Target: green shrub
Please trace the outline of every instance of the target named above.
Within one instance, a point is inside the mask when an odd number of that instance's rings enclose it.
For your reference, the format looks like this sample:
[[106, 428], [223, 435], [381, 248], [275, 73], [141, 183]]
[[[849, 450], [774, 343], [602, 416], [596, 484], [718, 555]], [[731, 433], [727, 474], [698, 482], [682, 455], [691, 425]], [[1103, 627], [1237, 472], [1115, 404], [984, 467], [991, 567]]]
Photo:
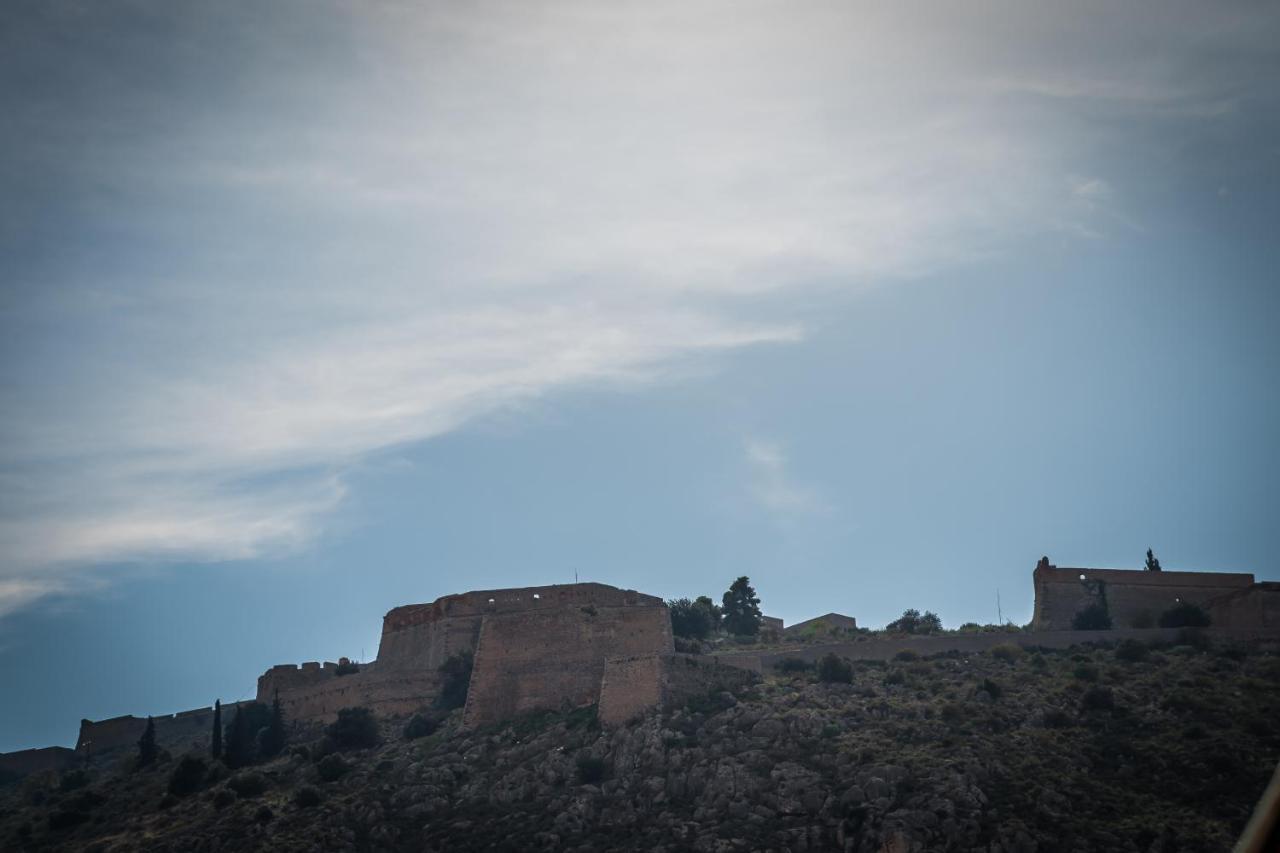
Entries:
[[351, 768], [341, 755], [335, 753], [328, 755], [321, 759], [317, 766], [317, 770], [320, 780], [327, 782], [333, 782], [345, 775]]
[[597, 784], [604, 779], [606, 769], [604, 759], [583, 753], [576, 758], [576, 776], [579, 784]]
[[853, 669], [850, 662], [833, 654], [828, 654], [819, 661], [817, 672], [819, 681], [826, 683], [852, 683], [853, 677]]
[[48, 821], [50, 831], [57, 831], [70, 828], [89, 821], [91, 817], [88, 813], [70, 808], [61, 808], [49, 814]]
[[161, 798], [157, 805], [160, 810], [166, 810], [171, 808], [179, 803], [180, 799], [172, 793], [166, 793]]
[[343, 676], [351, 674], [355, 674], [359, 672], [360, 668], [358, 664], [346, 659], [339, 661], [335, 669], [335, 676]]
[[213, 804], [216, 809], [221, 810], [232, 804], [237, 800], [237, 796], [235, 792], [225, 787], [218, 789], [213, 798]]
[[266, 805], [261, 805], [254, 815], [254, 819], [257, 823], [262, 824], [268, 823], [274, 818], [274, 814], [270, 807]]
[[1069, 727], [1075, 723], [1074, 718], [1066, 712], [1060, 709], [1052, 709], [1045, 712], [1043, 716], [1043, 723], [1046, 728], [1064, 728]]
[[1210, 649], [1212, 644], [1209, 637], [1204, 632], [1194, 628], [1184, 628], [1178, 632], [1175, 642], [1176, 645], [1187, 647], [1199, 651], [1206, 651]]
[[1163, 628], [1184, 628], [1207, 627], [1210, 623], [1210, 616], [1205, 609], [1191, 602], [1184, 601], [1176, 604], [1161, 614], [1159, 618], [1159, 625]]
[[894, 669], [886, 674], [883, 683], [887, 685], [901, 685], [905, 683], [906, 679], [906, 673], [901, 669]]
[[1148, 657], [1149, 650], [1146, 644], [1138, 640], [1130, 638], [1122, 641], [1116, 648], [1114, 652], [1115, 657], [1119, 660], [1127, 662], [1138, 662], [1144, 660]]
[[419, 712], [413, 716], [404, 727], [403, 735], [406, 740], [411, 740], [432, 735], [437, 729], [439, 724], [437, 720]]
[[1114, 707], [1114, 696], [1111, 689], [1103, 686], [1092, 686], [1084, 694], [1081, 701], [1082, 711], [1111, 711]]
[[918, 653], [910, 649], [903, 649], [895, 654], [894, 659], [899, 661], [908, 662], [919, 660], [920, 656]]
[[1072, 620], [1072, 630], [1108, 630], [1112, 628], [1112, 619], [1105, 605], [1098, 603], [1093, 603], [1076, 613]]
[[435, 703], [437, 708], [448, 710], [463, 707], [465, 704], [473, 668], [473, 654], [469, 649], [447, 658], [438, 670], [441, 677], [440, 690]]
[[250, 798], [258, 796], [265, 792], [267, 788], [266, 778], [260, 773], [253, 772], [235, 774], [227, 781], [226, 786], [241, 798]]
[[776, 662], [775, 668], [779, 673], [790, 674], [803, 673], [808, 671], [813, 668], [812, 664], [798, 657], [787, 657]]
[[1024, 649], [1015, 643], [1002, 643], [991, 648], [990, 652], [993, 658], [1010, 663], [1014, 663], [1020, 660], [1025, 654]]
[[984, 678], [983, 682], [979, 689], [987, 694], [994, 700], [999, 700], [1003, 694], [1003, 688], [996, 682], [988, 678]]
[[89, 777], [87, 772], [82, 769], [73, 769], [63, 774], [59, 781], [59, 790], [65, 793], [85, 787], [89, 782]]
[[208, 766], [203, 758], [197, 755], [191, 754], [184, 756], [175, 767], [170, 777], [167, 791], [177, 797], [183, 797], [195, 792], [201, 788], [205, 782]]
[[1079, 680], [1090, 682], [1096, 682], [1099, 678], [1100, 673], [1097, 667], [1091, 664], [1085, 663], [1080, 663], [1075, 668], [1072, 675]]
[[337, 719], [326, 728], [326, 736], [337, 750], [372, 748], [377, 745], [380, 739], [376, 720], [370, 709], [361, 706], [339, 710]]
[[885, 631], [892, 633], [925, 634], [937, 633], [942, 630], [942, 624], [939, 617], [934, 613], [927, 610], [923, 615], [916, 609], [906, 609], [900, 618], [886, 625]]
[[295, 793], [293, 799], [294, 803], [297, 807], [302, 809], [316, 807], [321, 803], [321, 797], [320, 792], [316, 788], [309, 786], [305, 786], [298, 789]]

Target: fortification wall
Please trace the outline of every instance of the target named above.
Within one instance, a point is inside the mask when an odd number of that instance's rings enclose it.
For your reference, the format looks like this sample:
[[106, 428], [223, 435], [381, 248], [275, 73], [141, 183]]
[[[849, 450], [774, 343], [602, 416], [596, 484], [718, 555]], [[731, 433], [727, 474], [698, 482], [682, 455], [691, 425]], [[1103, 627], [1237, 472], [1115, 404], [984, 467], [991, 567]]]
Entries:
[[497, 590], [482, 590], [444, 596], [429, 604], [408, 605], [393, 609], [385, 615], [377, 660], [380, 667], [406, 669], [437, 668], [449, 657], [462, 651], [475, 651], [482, 622], [488, 616], [516, 613], [547, 612], [585, 607], [630, 607], [659, 606], [663, 601], [655, 597], [598, 583], [583, 583]]
[[36, 773], [51, 771], [56, 772], [73, 767], [80, 761], [74, 750], [63, 747], [45, 747], [47, 748], [30, 749], [0, 754], [0, 783], [4, 782], [4, 777], [21, 777]]
[[[1175, 641], [1182, 629], [1157, 629], [1124, 629], [1093, 631], [1068, 631], [955, 634], [868, 639], [852, 642], [796, 646], [763, 652], [729, 652], [713, 655], [721, 663], [759, 673], [770, 672], [782, 659], [795, 658], [814, 663], [830, 653], [853, 660], [889, 661], [902, 651], [909, 650], [923, 656], [946, 652], [979, 653], [998, 645], [1011, 643], [1028, 649], [1041, 648], [1061, 649], [1088, 643], [1111, 643], [1130, 638], [1150, 643]], [[1280, 634], [1275, 629], [1235, 628], [1214, 628], [1200, 629], [1213, 640], [1232, 642], [1268, 642], [1274, 644], [1280, 641]]]
[[[99, 721], [82, 719], [76, 747], [76, 753], [97, 757], [123, 750], [135, 750], [147, 724], [147, 718], [127, 715]], [[214, 711], [211, 706], [152, 718], [155, 723], [157, 745], [174, 753], [209, 748]], [[230, 716], [241, 703], [229, 703], [222, 706], [224, 725], [230, 720]]]
[[475, 726], [497, 722], [530, 711], [585, 706], [598, 701], [605, 660], [611, 657], [628, 657], [673, 652], [669, 612], [660, 599], [627, 592], [629, 596], [616, 599], [632, 602], [617, 607], [599, 603], [611, 597], [569, 599], [570, 603], [587, 602], [576, 606], [541, 608], [527, 612], [493, 613], [483, 622], [464, 714], [464, 725]]
[[1253, 574], [1160, 571], [1156, 572], [1128, 570], [1055, 567], [1043, 558], [1033, 573], [1035, 600], [1032, 629], [1036, 631], [1070, 630], [1073, 617], [1090, 603], [1099, 599], [1104, 589], [1108, 609], [1115, 628], [1128, 628], [1145, 623], [1154, 624], [1160, 614], [1180, 601], [1190, 602], [1206, 607], [1213, 599], [1251, 586], [1254, 582]]
[[1211, 601], [1208, 607], [1213, 625], [1228, 628], [1250, 628], [1280, 630], [1280, 582], [1260, 582], [1251, 587], [1226, 594]]
[[[404, 669], [385, 670], [375, 665], [364, 665], [359, 672], [339, 676], [335, 674], [288, 689], [283, 689], [278, 693], [285, 719], [294, 722], [332, 722], [342, 708], [364, 706], [383, 716], [404, 716], [431, 704], [438, 691], [438, 675], [435, 669], [412, 670]], [[258, 701], [267, 703], [273, 702], [275, 679], [270, 678], [274, 669], [259, 679]]]
[[747, 670], [723, 664], [714, 658], [677, 654], [665, 654], [610, 659], [606, 661], [601, 682], [599, 705], [599, 720], [606, 725], [622, 725], [656, 708], [670, 708], [684, 703], [695, 696], [726, 690], [733, 690], [755, 680], [754, 675]]

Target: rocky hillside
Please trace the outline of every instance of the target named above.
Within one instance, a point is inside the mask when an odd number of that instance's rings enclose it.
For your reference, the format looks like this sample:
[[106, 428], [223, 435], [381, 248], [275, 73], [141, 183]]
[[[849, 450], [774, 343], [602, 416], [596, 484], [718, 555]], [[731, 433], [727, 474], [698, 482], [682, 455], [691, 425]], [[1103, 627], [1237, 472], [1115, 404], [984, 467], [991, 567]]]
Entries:
[[[1029, 653], [1010, 645], [976, 656], [949, 655], [852, 666], [849, 683], [824, 683], [810, 669], [775, 673], [737, 694], [715, 694], [613, 731], [601, 731], [589, 710], [530, 717], [499, 728], [461, 734], [454, 714], [431, 735], [406, 740], [403, 721], [381, 720], [382, 745], [318, 760], [322, 741], [299, 733], [281, 758], [235, 773], [170, 757], [143, 771], [92, 769], [85, 775], [32, 778], [4, 790], [0, 802], [0, 848], [18, 850], [417, 850], [994, 851], [1221, 851], [1229, 849], [1280, 756], [1280, 658], [1273, 653], [1186, 645], [1156, 650], [1132, 644]], [[167, 794], [172, 778], [186, 772], [189, 793]]]

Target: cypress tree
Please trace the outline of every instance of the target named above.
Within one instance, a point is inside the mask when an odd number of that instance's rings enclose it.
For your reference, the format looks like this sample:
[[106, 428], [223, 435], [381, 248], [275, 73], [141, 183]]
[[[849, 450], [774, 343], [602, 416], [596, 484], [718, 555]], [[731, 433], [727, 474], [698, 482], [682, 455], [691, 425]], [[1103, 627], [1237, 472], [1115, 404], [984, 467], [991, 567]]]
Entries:
[[211, 755], [215, 760], [222, 758], [222, 736], [221, 709], [220, 700], [215, 700], [211, 739]]
[[259, 757], [268, 758], [279, 754], [286, 744], [287, 737], [284, 725], [283, 715], [277, 690], [274, 696], [269, 723], [261, 734], [259, 746]]
[[1154, 555], [1152, 549], [1149, 548], [1146, 553], [1145, 570], [1158, 572], [1162, 570], [1159, 560]]
[[156, 761], [158, 750], [156, 743], [154, 720], [149, 716], [145, 730], [138, 742], [138, 750], [137, 767], [147, 767]]

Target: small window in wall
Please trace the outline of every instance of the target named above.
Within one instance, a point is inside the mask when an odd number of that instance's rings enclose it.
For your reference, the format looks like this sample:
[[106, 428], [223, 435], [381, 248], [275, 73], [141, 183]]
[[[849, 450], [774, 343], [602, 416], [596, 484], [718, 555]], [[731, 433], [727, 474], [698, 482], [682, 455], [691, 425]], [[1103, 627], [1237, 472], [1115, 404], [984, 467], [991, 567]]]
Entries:
[[1080, 576], [1080, 580], [1082, 581], [1086, 580], [1086, 575], [1082, 573]]
[[488, 604], [492, 605], [496, 602], [494, 598], [489, 598], [488, 600]]
[[540, 595], [536, 593], [534, 593], [532, 597], [536, 600], [540, 600]]

